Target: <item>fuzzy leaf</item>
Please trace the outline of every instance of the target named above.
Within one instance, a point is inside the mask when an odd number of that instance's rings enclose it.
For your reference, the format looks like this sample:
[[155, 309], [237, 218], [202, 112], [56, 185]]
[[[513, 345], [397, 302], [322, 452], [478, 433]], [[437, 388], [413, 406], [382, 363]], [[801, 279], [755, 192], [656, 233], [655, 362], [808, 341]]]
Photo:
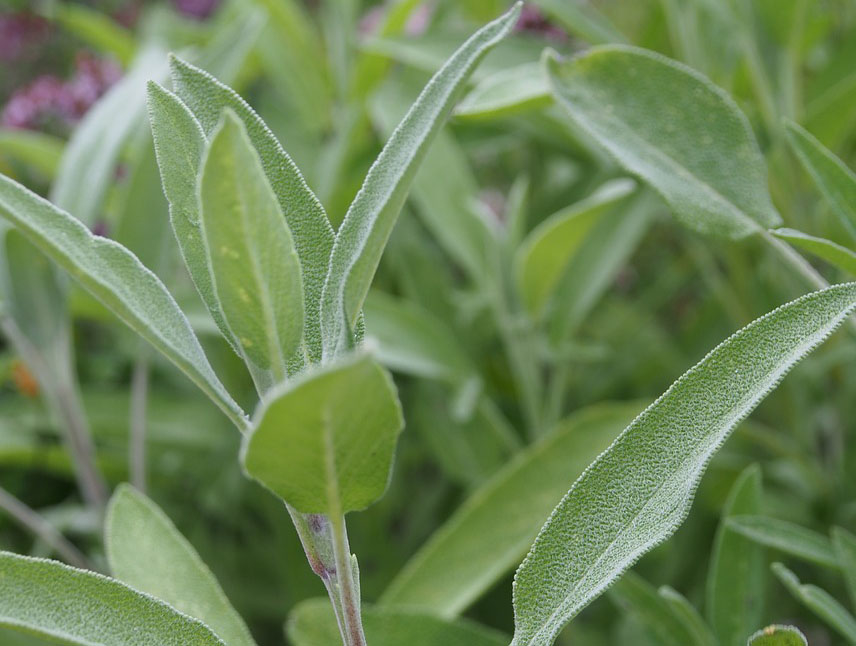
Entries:
[[736, 516], [728, 519], [728, 526], [735, 531], [761, 544], [817, 564], [832, 568], [838, 568], [839, 564], [830, 541], [826, 536], [790, 522], [762, 516]]
[[162, 601], [134, 590], [115, 580], [90, 572], [69, 567], [54, 561], [30, 558], [0, 551], [0, 625], [63, 643], [82, 646], [226, 646], [205, 624], [179, 612]]
[[381, 256], [414, 177], [420, 161], [451, 110], [464, 84], [485, 54], [509, 33], [520, 13], [520, 2], [505, 15], [483, 27], [461, 46], [434, 76], [393, 133], [369, 171], [340, 228], [333, 249], [322, 297], [322, 334], [325, 358], [331, 358], [350, 345], [350, 338]]
[[463, 98], [455, 110], [455, 116], [460, 119], [493, 119], [548, 105], [552, 102], [552, 95], [541, 65], [537, 63], [528, 63], [497, 72], [483, 79]]
[[105, 522], [105, 546], [110, 569], [114, 577], [137, 590], [150, 594], [168, 603], [177, 610], [205, 623], [229, 646], [256, 646], [244, 622], [229, 602], [216, 579], [195, 550], [158, 506], [150, 499], [128, 485], [120, 485], [111, 498]]
[[669, 537], [686, 518], [697, 485], [711, 457], [735, 428], [799, 360], [826, 339], [856, 308], [856, 283], [848, 283], [811, 293], [760, 318], [722, 343], [679, 379], [623, 432], [613, 445], [585, 471], [551, 515], [516, 574], [514, 590], [515, 626], [514, 646], [549, 646], [566, 623], [603, 591], [646, 552]]
[[856, 536], [844, 529], [836, 527], [831, 530], [832, 541], [839, 564], [843, 572], [845, 580], [852, 602], [853, 607], [856, 607]]
[[608, 150], [622, 166], [648, 183], [662, 195], [682, 223], [703, 233], [738, 238], [780, 225], [781, 219], [770, 201], [765, 163], [746, 118], [728, 95], [694, 70], [653, 52], [625, 46], [597, 47], [566, 62], [548, 56], [546, 63], [554, 94], [576, 124]]
[[809, 252], [851, 274], [856, 275], [856, 252], [829, 240], [809, 235], [797, 230], [786, 228], [781, 228], [770, 231], [773, 235], [786, 241], [799, 248]]
[[246, 473], [298, 510], [305, 513], [344, 513], [365, 508], [383, 495], [389, 481], [396, 441], [403, 424], [400, 407], [391, 377], [366, 354], [356, 354], [302, 375], [272, 391], [254, 418], [252, 430], [244, 439], [241, 456]]
[[808, 646], [808, 643], [804, 635], [796, 628], [792, 626], [776, 625], [771, 625], [759, 631], [751, 636], [747, 642], [747, 646]]

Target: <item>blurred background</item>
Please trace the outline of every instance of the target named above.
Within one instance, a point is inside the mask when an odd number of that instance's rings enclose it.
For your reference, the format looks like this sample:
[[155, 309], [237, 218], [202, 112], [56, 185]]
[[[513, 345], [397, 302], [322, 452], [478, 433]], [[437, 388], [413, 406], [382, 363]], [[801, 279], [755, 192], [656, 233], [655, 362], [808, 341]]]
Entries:
[[[407, 417], [390, 490], [380, 504], [348, 518], [366, 601], [376, 601], [419, 548], [461, 506], [574, 416], [618, 401], [640, 409], [731, 332], [811, 287], [757, 239], [730, 242], [705, 238], [679, 225], [656, 195], [631, 183], [604, 151], [574, 127], [550, 98], [538, 63], [545, 47], [567, 55], [604, 43], [631, 43], [685, 62], [731, 94], [749, 118], [768, 163], [772, 196], [787, 225], [851, 246], [855, 240], [786, 145], [782, 118], [798, 122], [852, 168], [856, 157], [856, 0], [540, 0], [527, 3], [514, 35], [481, 64], [468, 94], [426, 159], [384, 258], [366, 309], [367, 332], [395, 374]], [[176, 52], [232, 86], [259, 112], [294, 159], [337, 227], [381, 145], [429, 77], [469, 34], [511, 4], [503, 0], [188, 0], [0, 1], [0, 169], [86, 222], [97, 233], [121, 241], [162, 278], [183, 307], [230, 391], [248, 411], [256, 405], [252, 382], [207, 315], [181, 264], [169, 225], [145, 110], [145, 80], [167, 84], [166, 53]], [[0, 373], [0, 549], [75, 561], [104, 571], [101, 507], [106, 490], [129, 479], [158, 502], [209, 564], [261, 644], [283, 644], [283, 623], [294, 604], [324, 591], [307, 565], [288, 517], [273, 497], [243, 477], [237, 462], [239, 435], [190, 382], [138, 340], [104, 308], [58, 273], [16, 234], [3, 230]], [[703, 482], [689, 519], [673, 539], [647, 556], [635, 570], [652, 586], [670, 585], [703, 612], [711, 548], [729, 490], [743, 469], [758, 462], [764, 481], [763, 513], [824, 533], [834, 524], [856, 532], [856, 342], [840, 333], [797, 369], [718, 454]], [[661, 643], [627, 599], [618, 594], [601, 598], [574, 621], [559, 644]], [[533, 301], [519, 294], [518, 267], [538, 225], [567, 210], [598, 214], [554, 251], [558, 278]], [[767, 569], [764, 620], [798, 623], [815, 646], [843, 643], [835, 631], [798, 603]], [[510, 565], [463, 614], [509, 633], [512, 625]], [[796, 559], [788, 566], [843, 600], [846, 588], [836, 572]], [[79, 553], [59, 554], [33, 524], [61, 533]], [[547, 494], [549, 510], [576, 477], [571, 472]], [[818, 261], [815, 266], [831, 283], [846, 279], [846, 273]], [[483, 527], [485, 546], [502, 525]], [[524, 88], [509, 102], [505, 87]]]

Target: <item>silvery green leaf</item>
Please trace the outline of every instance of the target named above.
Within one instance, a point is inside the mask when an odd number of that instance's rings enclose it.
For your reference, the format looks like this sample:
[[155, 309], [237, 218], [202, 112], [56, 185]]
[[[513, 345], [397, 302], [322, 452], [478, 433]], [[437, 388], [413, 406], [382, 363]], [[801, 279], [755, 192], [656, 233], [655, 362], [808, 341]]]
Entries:
[[747, 646], [808, 646], [808, 643], [804, 635], [796, 628], [792, 626], [776, 625], [771, 625], [755, 633], [748, 638]]
[[548, 82], [544, 75], [542, 66], [537, 63], [529, 63], [500, 71], [481, 80], [461, 101], [455, 110], [455, 116], [459, 119], [495, 119], [548, 105], [553, 101]]
[[609, 448], [583, 473], [553, 512], [517, 572], [514, 586], [515, 632], [513, 646], [549, 646], [565, 624], [654, 546], [671, 536], [687, 515], [697, 485], [710, 459], [732, 431], [779, 382], [795, 364], [827, 338], [856, 308], [856, 283], [846, 283], [806, 295], [763, 316], [727, 339], [684, 375], [630, 425]]
[[763, 545], [826, 567], [835, 568], [840, 567], [831, 542], [826, 536], [787, 521], [761, 516], [739, 515], [728, 519], [728, 526], [735, 531]]
[[856, 275], [856, 252], [848, 248], [826, 239], [814, 236], [789, 228], [778, 228], [770, 231], [773, 235], [790, 243], [794, 246], [804, 250], [830, 263], [852, 275]]

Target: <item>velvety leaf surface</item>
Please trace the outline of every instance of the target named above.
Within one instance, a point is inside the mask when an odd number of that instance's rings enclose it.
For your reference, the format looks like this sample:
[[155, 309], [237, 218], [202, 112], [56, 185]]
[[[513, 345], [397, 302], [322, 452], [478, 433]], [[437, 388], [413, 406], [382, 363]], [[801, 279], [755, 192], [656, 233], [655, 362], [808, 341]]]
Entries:
[[341, 513], [365, 508], [381, 496], [388, 485], [396, 441], [403, 424], [395, 387], [389, 374], [365, 354], [356, 354], [302, 375], [271, 392], [254, 418], [252, 432], [246, 436], [242, 449], [242, 461], [246, 472], [292, 506], [304, 513], [326, 513], [341, 506]]
[[759, 631], [751, 636], [747, 642], [747, 646], [808, 646], [808, 642], [802, 633], [796, 628], [791, 626], [777, 625], [771, 625]]
[[516, 574], [514, 590], [515, 624], [514, 646], [550, 645], [563, 626], [646, 552], [669, 537], [685, 519], [697, 484], [712, 456], [734, 428], [769, 393], [798, 361], [823, 341], [856, 309], [856, 283], [848, 283], [811, 293], [760, 318], [722, 343], [677, 381], [624, 431], [614, 444], [585, 471], [551, 515]]
[[509, 115], [550, 104], [553, 100], [547, 80], [540, 63], [529, 63], [498, 72], [483, 79], [463, 98], [455, 110], [455, 116], [460, 119], [490, 119]]
[[380, 260], [381, 255], [425, 151], [450, 112], [464, 84], [484, 55], [510, 32], [520, 12], [519, 3], [505, 15], [483, 27], [461, 46], [434, 76], [393, 133], [369, 171], [361, 188], [351, 205], [337, 234], [322, 297], [322, 333], [325, 357], [330, 358], [349, 345], [349, 336], [354, 328], [370, 284]]
[[771, 231], [772, 234], [822, 259], [851, 274], [856, 275], [856, 253], [848, 248], [826, 239], [817, 237], [790, 228], [779, 228]]
[[69, 567], [57, 562], [20, 556], [0, 551], [0, 626], [10, 627], [68, 644], [84, 646], [225, 646], [223, 642], [202, 623], [183, 614], [161, 601], [132, 589], [117, 581], [94, 573]]
[[603, 46], [563, 62], [548, 56], [546, 63], [554, 94], [576, 124], [588, 133], [614, 156], [621, 165], [659, 191], [682, 223], [703, 233], [738, 238], [782, 223], [768, 195], [766, 166], [747, 120], [730, 97], [704, 77], [690, 68], [650, 51], [624, 46]]
[[196, 551], [159, 507], [145, 495], [128, 485], [121, 485], [115, 492], [108, 507], [105, 523], [105, 546], [110, 569], [114, 577], [137, 590], [147, 593], [170, 604], [174, 608], [205, 623], [229, 646], [255, 646], [254, 642], [244, 622], [231, 605], [213, 574], [201, 559]]
[[839, 566], [831, 541], [825, 536], [796, 524], [787, 521], [761, 516], [741, 516], [728, 518], [728, 526], [735, 531], [761, 544], [826, 567], [835, 568]]

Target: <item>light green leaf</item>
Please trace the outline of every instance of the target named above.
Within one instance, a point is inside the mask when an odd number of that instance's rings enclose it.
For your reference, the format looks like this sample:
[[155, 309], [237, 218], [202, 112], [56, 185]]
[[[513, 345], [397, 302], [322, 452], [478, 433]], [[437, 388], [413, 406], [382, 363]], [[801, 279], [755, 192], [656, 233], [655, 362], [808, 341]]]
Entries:
[[623, 432], [613, 445], [585, 471], [551, 515], [516, 574], [514, 590], [515, 626], [514, 646], [546, 646], [552, 643], [561, 628], [646, 552], [669, 537], [686, 518], [696, 487], [711, 457], [733, 430], [798, 361], [826, 339], [856, 308], [856, 283], [848, 283], [811, 293], [760, 318], [722, 343], [679, 379]]
[[34, 131], [0, 128], [0, 156], [5, 157], [24, 164], [34, 169], [49, 179], [53, 179], [60, 161], [65, 144], [63, 140], [48, 134]]
[[214, 373], [186, 318], [162, 282], [125, 248], [111, 240], [94, 236], [82, 223], [7, 177], [0, 175], [0, 215], [15, 226], [38, 248], [66, 271], [130, 327], [185, 372], [230, 418], [242, 431], [247, 424], [244, 414], [225, 389]]
[[493, 119], [511, 115], [548, 105], [553, 101], [549, 85], [544, 75], [543, 68], [539, 63], [528, 63], [497, 72], [481, 80], [461, 101], [455, 110], [455, 117], [462, 119]]
[[842, 635], [848, 644], [856, 644], [856, 618], [826, 591], [816, 586], [809, 584], [802, 584], [794, 573], [780, 563], [773, 563], [771, 567], [774, 573], [793, 596], [830, 626]]
[[747, 646], [808, 646], [808, 643], [804, 635], [796, 628], [792, 626], [776, 625], [771, 625], [761, 630], [754, 634], [748, 639]]
[[254, 646], [254, 642], [244, 622], [231, 605], [214, 576], [195, 550], [158, 506], [150, 499], [128, 485], [120, 485], [110, 499], [105, 522], [105, 546], [110, 569], [114, 577], [137, 590], [151, 595], [168, 603], [177, 610], [205, 623], [229, 646]]
[[356, 354], [299, 376], [271, 392], [254, 418], [252, 432], [246, 436], [242, 447], [241, 460], [247, 473], [299, 511], [306, 513], [325, 513], [341, 508], [340, 513], [363, 509], [382, 496], [388, 485], [397, 437], [403, 425], [400, 407], [391, 377], [366, 354]]
[[115, 180], [115, 167], [124, 143], [145, 117], [145, 94], [147, 81], [165, 76], [167, 72], [163, 52], [156, 47], [149, 47], [140, 52], [128, 73], [105, 94], [87, 113], [75, 130], [65, 149], [50, 196], [52, 202], [86, 224], [91, 225], [99, 214], [107, 190]]
[[739, 514], [756, 514], [761, 512], [761, 471], [757, 465], [752, 465], [742, 472], [732, 487], [722, 511], [722, 518], [715, 537], [706, 589], [707, 616], [722, 646], [743, 646], [746, 636], [763, 621], [766, 568], [763, 548], [753, 541], [736, 533], [727, 523], [728, 519]]
[[711, 629], [693, 605], [679, 592], [668, 586], [661, 586], [658, 590], [659, 595], [668, 603], [676, 617], [678, 618], [693, 637], [695, 643], [706, 646], [717, 646], [721, 644], [714, 635]]
[[171, 60], [172, 78], [176, 93], [193, 113], [208, 136], [213, 131], [226, 107], [234, 110], [246, 127], [248, 136], [260, 158], [262, 166], [277, 198], [294, 241], [300, 263], [304, 288], [305, 331], [306, 349], [311, 361], [319, 361], [321, 357], [320, 319], [320, 300], [334, 238], [334, 234], [323, 207], [306, 184], [297, 167], [262, 120], [240, 96], [205, 72], [173, 56]]
[[518, 285], [525, 305], [531, 314], [535, 315], [541, 312], [558, 284], [571, 259], [582, 244], [592, 227], [601, 215], [634, 192], [636, 185], [632, 180], [620, 179], [605, 183], [588, 197], [550, 216], [535, 228], [527, 237], [516, 253], [515, 264]]
[[286, 378], [288, 359], [300, 348], [303, 338], [303, 302], [301, 270], [293, 242], [278, 203], [245, 130], [235, 113], [228, 108], [219, 125], [214, 131], [202, 159], [199, 178], [200, 218], [212, 274], [213, 285], [224, 319], [255, 375], [262, 371], [268, 375], [260, 379], [265, 389]]
[[760, 544], [826, 567], [835, 568], [840, 567], [831, 542], [826, 536], [790, 522], [762, 516], [735, 516], [728, 519], [728, 527]]
[[806, 130], [793, 122], [786, 120], [785, 129], [788, 142], [799, 160], [836, 214], [854, 239], [856, 239], [856, 174]]
[[834, 527], [831, 531], [832, 542], [840, 566], [843, 572], [845, 580], [852, 602], [853, 607], [856, 607], [856, 536], [842, 528]]
[[[434, 616], [413, 611], [389, 609], [363, 606], [362, 612], [366, 641], [373, 646], [439, 646], [506, 646], [509, 641], [506, 635], [468, 620], [448, 621]], [[342, 641], [329, 599], [310, 599], [299, 604], [291, 611], [286, 627], [286, 635], [294, 646], [340, 646]]]
[[54, 561], [26, 557], [0, 551], [0, 625], [64, 643], [82, 646], [226, 646], [205, 624], [179, 612], [163, 602], [101, 575], [69, 567]]
[[627, 39], [592, 3], [566, 2], [562, 0], [533, 0], [534, 3], [571, 33], [575, 34], [591, 44], [597, 44], [613, 42], [623, 42]]
[[450, 112], [465, 82], [484, 55], [510, 32], [520, 13], [519, 3], [505, 15], [483, 27], [459, 48], [431, 80], [391, 136], [369, 171], [337, 234], [322, 295], [322, 334], [325, 357], [331, 358], [351, 344], [350, 337], [359, 315], [370, 284], [380, 260], [381, 255], [425, 151]]
[[420, 608], [443, 617], [453, 617], [463, 611], [512, 568], [525, 553], [546, 516], [565, 492], [565, 482], [582, 472], [589, 463], [612, 442], [618, 433], [641, 408], [637, 404], [599, 405], [574, 414], [536, 444], [524, 451], [471, 495], [446, 523], [441, 526], [403, 568], [380, 598], [384, 606], [408, 606]]
[[56, 3], [51, 6], [57, 21], [62, 27], [98, 51], [115, 57], [125, 66], [132, 62], [136, 49], [136, 44], [133, 34], [104, 12], [82, 5], [71, 3]]
[[856, 253], [850, 249], [823, 238], [816, 237], [791, 228], [778, 228], [770, 231], [773, 235], [789, 242], [800, 249], [807, 251], [849, 273], [856, 275]]
[[564, 62], [549, 55], [546, 63], [554, 94], [576, 124], [608, 150], [622, 166], [655, 188], [671, 206], [676, 217], [687, 226], [703, 233], [738, 238], [780, 225], [781, 221], [770, 200], [765, 163], [746, 118], [728, 95], [694, 70], [653, 52], [625, 46], [604, 46]]

